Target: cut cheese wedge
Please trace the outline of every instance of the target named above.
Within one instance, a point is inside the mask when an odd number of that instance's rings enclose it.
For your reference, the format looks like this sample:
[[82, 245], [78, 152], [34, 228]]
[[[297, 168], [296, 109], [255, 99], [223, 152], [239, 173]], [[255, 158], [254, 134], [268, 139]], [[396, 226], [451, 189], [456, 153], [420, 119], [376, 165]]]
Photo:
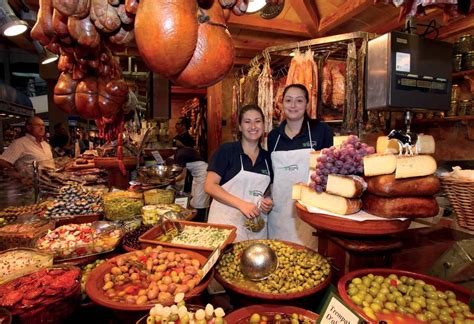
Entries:
[[336, 148], [337, 147], [341, 146], [344, 141], [348, 139], [347, 138], [350, 136], [334, 136], [333, 139], [333, 144]]
[[398, 179], [416, 177], [431, 175], [436, 172], [437, 166], [435, 159], [431, 156], [427, 155], [416, 155], [412, 156], [398, 156], [396, 165], [395, 178]]
[[420, 134], [419, 136], [418, 134], [418, 139], [415, 146], [416, 146], [416, 152], [419, 154], [434, 154], [435, 152], [435, 141], [433, 136], [429, 135]]
[[317, 163], [317, 159], [320, 155], [320, 151], [311, 151], [310, 154], [310, 170], [315, 170], [316, 168]]
[[399, 145], [397, 140], [395, 139], [390, 139], [386, 136], [379, 136], [377, 139], [376, 148], [376, 152], [379, 153], [391, 153], [398, 154], [399, 152]]
[[375, 176], [379, 175], [390, 174], [394, 172], [396, 168], [397, 164], [397, 160], [396, 156], [390, 153], [377, 153], [368, 155], [363, 158], [364, 166], [364, 176]]
[[367, 187], [366, 183], [361, 177], [353, 175], [340, 175], [330, 174], [327, 181], [326, 192], [347, 198], [357, 198], [361, 196], [364, 191]]
[[294, 197], [300, 197], [295, 199], [297, 199], [302, 201], [306, 205], [322, 209], [331, 212], [343, 215], [352, 214], [358, 212], [360, 209], [362, 204], [360, 199], [350, 199], [335, 195], [324, 192], [318, 194], [315, 190], [305, 185], [297, 184], [293, 186], [293, 191]]

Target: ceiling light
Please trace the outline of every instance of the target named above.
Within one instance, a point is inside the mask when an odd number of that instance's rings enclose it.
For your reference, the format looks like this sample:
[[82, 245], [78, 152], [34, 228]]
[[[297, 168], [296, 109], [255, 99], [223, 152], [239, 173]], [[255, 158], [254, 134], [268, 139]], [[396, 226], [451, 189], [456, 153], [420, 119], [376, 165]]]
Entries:
[[28, 28], [28, 24], [24, 21], [19, 19], [15, 14], [11, 8], [6, 0], [0, 0], [0, 30], [3, 36], [10, 37], [16, 36], [25, 32]]
[[254, 13], [259, 11], [265, 7], [266, 5], [266, 0], [249, 0], [247, 9], [246, 13]]
[[42, 65], [45, 65], [55, 61], [58, 60], [58, 55], [51, 52], [43, 47], [38, 41], [34, 40], [33, 43], [39, 56], [39, 60]]

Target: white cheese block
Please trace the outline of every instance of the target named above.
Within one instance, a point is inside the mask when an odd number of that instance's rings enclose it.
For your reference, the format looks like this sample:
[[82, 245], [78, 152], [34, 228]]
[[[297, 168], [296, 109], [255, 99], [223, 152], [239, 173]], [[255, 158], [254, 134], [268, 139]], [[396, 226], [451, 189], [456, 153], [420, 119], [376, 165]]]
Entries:
[[399, 152], [399, 145], [397, 140], [395, 139], [390, 139], [386, 136], [379, 136], [377, 139], [376, 148], [376, 152], [379, 153], [391, 153], [398, 154]]
[[300, 200], [301, 198], [301, 192], [303, 187], [306, 186], [304, 183], [295, 183], [297, 184], [293, 184], [292, 189], [292, 199], [296, 200]]
[[418, 154], [434, 154], [435, 152], [435, 141], [433, 136], [429, 135], [420, 134], [418, 137], [416, 144], [416, 149]]
[[436, 172], [437, 166], [435, 159], [429, 155], [415, 155], [413, 156], [398, 156], [397, 159], [395, 177], [396, 179], [416, 177], [431, 175]]
[[331, 212], [343, 215], [352, 214], [358, 212], [360, 209], [362, 204], [360, 199], [350, 199], [335, 195], [331, 194], [325, 192], [319, 193], [307, 186], [301, 186], [300, 196], [300, 200], [306, 205], [322, 209]]
[[390, 153], [377, 153], [368, 155], [363, 158], [364, 166], [364, 176], [375, 176], [379, 175], [390, 174], [394, 172], [396, 168], [397, 164], [397, 160], [396, 156]]
[[333, 145], [336, 147], [338, 147], [342, 145], [342, 142], [346, 140], [349, 136], [334, 136], [333, 139]]
[[353, 175], [340, 175], [330, 174], [327, 181], [326, 192], [340, 196], [348, 198], [355, 198], [360, 197], [367, 187], [366, 182], [361, 177]]
[[315, 170], [316, 168], [317, 163], [317, 159], [320, 155], [320, 151], [311, 151], [310, 154], [310, 170]]

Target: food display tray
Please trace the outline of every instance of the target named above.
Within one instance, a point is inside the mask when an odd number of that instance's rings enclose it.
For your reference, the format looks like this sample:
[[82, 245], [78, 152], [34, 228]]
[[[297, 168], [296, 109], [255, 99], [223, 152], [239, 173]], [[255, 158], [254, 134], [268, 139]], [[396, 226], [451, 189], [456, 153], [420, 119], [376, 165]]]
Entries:
[[260, 305], [254, 305], [242, 308], [239, 309], [225, 316], [226, 323], [241, 324], [245, 324], [249, 323], [250, 318], [252, 314], [256, 313], [261, 315], [270, 316], [272, 317], [277, 314], [282, 314], [290, 316], [295, 313], [302, 316], [307, 319], [313, 323], [316, 321], [319, 315], [310, 311], [298, 307], [290, 306], [277, 305], [265, 304]]
[[385, 277], [391, 274], [397, 275], [398, 277], [403, 276], [411, 277], [416, 280], [419, 279], [428, 284], [434, 285], [436, 289], [444, 291], [449, 290], [453, 291], [456, 295], [457, 299], [467, 304], [474, 293], [463, 287], [441, 279], [423, 274], [402, 270], [383, 268], [367, 268], [350, 272], [345, 275], [338, 281], [337, 288], [340, 296], [347, 306], [348, 306], [359, 314], [363, 318], [370, 323], [374, 321], [367, 316], [362, 309], [357, 306], [351, 299], [347, 292], [347, 287], [353, 278], [362, 277], [371, 273], [375, 275], [381, 275]]
[[103, 216], [102, 214], [85, 214], [83, 215], [72, 215], [61, 217], [52, 217], [56, 222], [56, 227], [69, 224], [76, 224], [91, 223], [97, 221], [102, 220]]
[[[275, 294], [256, 291], [244, 288], [233, 283], [229, 282], [221, 276], [218, 270], [216, 269], [214, 277], [221, 285], [230, 290], [243, 295], [264, 300], [288, 300], [300, 298], [312, 295], [326, 288], [330, 284], [332, 276], [332, 272], [331, 271], [324, 281], [317, 286], [305, 290], [301, 292], [291, 293]], [[304, 249], [317, 253], [317, 252], [302, 245], [297, 244], [292, 242], [284, 241], [280, 241], [294, 248], [299, 250]], [[232, 245], [228, 248], [232, 249]]]
[[377, 236], [398, 233], [407, 230], [411, 223], [411, 219], [407, 219], [401, 220], [397, 219], [377, 220], [373, 220], [357, 221], [336, 216], [329, 215], [322, 213], [311, 213], [302, 205], [298, 202], [296, 202], [296, 208], [298, 217], [316, 229], [345, 235], [361, 237], [366, 236]]
[[[104, 275], [109, 272], [114, 265], [112, 262], [116, 259], [135, 252], [130, 252], [107, 260], [92, 270], [89, 275], [86, 285], [86, 292], [90, 299], [95, 302], [95, 303], [105, 307], [121, 311], [146, 311], [150, 309], [154, 306], [154, 303], [149, 303], [144, 305], [128, 304], [117, 302], [107, 298], [102, 288], [104, 285]], [[213, 276], [213, 271], [210, 271], [201, 281], [200, 283], [185, 295], [185, 300], [199, 295], [207, 287]], [[187, 251], [186, 253], [192, 257], [200, 261], [201, 265], [205, 263], [207, 259], [203, 256], [195, 252]], [[162, 251], [175, 251], [181, 253], [184, 251], [179, 251], [175, 249], [166, 248]]]
[[[214, 248], [202, 246], [197, 246], [181, 244], [166, 242], [164, 242], [157, 240], [158, 237], [164, 234], [160, 226], [155, 226], [140, 236], [139, 241], [143, 247], [160, 245], [171, 248], [186, 250], [193, 250], [197, 252], [206, 256], [210, 255], [214, 249]], [[236, 239], [236, 227], [231, 225], [217, 224], [206, 223], [176, 220], [174, 220], [170, 222], [164, 222], [164, 226], [167, 232], [175, 227], [171, 224], [174, 222], [181, 224], [183, 228], [186, 226], [204, 227], [209, 227], [221, 229], [231, 230], [231, 232], [226, 240], [222, 244], [219, 249], [223, 250]]]

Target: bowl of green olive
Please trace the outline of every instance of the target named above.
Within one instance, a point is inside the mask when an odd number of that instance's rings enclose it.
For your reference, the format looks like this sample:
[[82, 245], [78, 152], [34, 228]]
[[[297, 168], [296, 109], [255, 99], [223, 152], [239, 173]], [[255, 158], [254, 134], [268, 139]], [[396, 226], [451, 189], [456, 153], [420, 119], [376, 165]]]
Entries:
[[378, 268], [355, 270], [346, 274], [338, 281], [338, 291], [344, 302], [370, 323], [377, 322], [387, 315], [399, 315], [416, 320], [420, 322], [439, 323], [451, 322], [456, 323], [474, 323], [474, 316], [468, 304], [473, 292], [461, 286], [431, 276], [403, 270]]
[[[290, 242], [275, 240], [249, 240], [235, 243], [228, 247], [223, 253], [216, 267], [215, 278], [218, 282], [226, 288], [239, 294], [266, 300], [287, 300], [309, 296], [327, 287], [331, 279], [331, 274], [330, 265], [326, 258], [314, 251], [304, 246]], [[253, 281], [245, 277], [241, 270], [240, 263], [241, 255], [246, 248], [255, 243], [262, 243], [267, 245], [276, 253], [278, 260], [278, 268], [271, 274], [267, 277], [259, 281]]]

